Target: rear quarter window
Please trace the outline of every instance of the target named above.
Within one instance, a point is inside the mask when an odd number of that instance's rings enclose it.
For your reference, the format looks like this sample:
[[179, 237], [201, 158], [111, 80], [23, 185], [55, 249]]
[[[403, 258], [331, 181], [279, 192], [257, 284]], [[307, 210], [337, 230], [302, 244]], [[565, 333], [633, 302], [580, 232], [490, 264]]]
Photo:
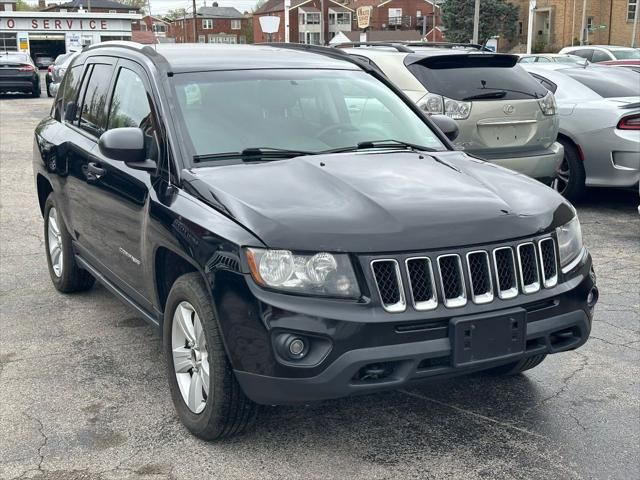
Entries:
[[[450, 62], [443, 61], [434, 63], [430, 60], [416, 62], [406, 66], [430, 93], [435, 93], [454, 100], [464, 100], [477, 95], [499, 91], [505, 92], [499, 100], [513, 100], [537, 98], [545, 97], [547, 90], [521, 67], [506, 57], [490, 57], [484, 58], [477, 56], [471, 58], [462, 56]], [[487, 101], [496, 101], [494, 98]]]

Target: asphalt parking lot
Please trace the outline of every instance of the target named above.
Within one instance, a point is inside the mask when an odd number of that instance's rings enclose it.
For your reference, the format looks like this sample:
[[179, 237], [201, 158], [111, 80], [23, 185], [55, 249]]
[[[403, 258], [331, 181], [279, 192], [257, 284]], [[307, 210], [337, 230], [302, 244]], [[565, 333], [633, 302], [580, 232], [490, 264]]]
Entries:
[[637, 192], [591, 191], [587, 201], [578, 206], [585, 242], [593, 254], [601, 294], [590, 341], [580, 350], [549, 357], [541, 366], [521, 376], [499, 379], [476, 375], [384, 394], [325, 402], [306, 406], [265, 408], [254, 431], [224, 443], [205, 443], [192, 437], [175, 417], [166, 381], [160, 339], [153, 329], [99, 286], [84, 294], [65, 296], [58, 293], [49, 280], [44, 252], [42, 225], [31, 169], [33, 127], [50, 109], [51, 99], [3, 96], [0, 105], [0, 479], [32, 478], [53, 480], [168, 479], [315, 479], [319, 478], [392, 479], [640, 479], [640, 221]]

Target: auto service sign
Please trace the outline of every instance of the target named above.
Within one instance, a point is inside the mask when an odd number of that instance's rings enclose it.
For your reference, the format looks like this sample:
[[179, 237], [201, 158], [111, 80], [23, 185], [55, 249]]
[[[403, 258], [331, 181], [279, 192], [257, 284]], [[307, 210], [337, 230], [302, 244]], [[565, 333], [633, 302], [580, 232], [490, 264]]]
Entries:
[[[0, 18], [0, 29], [27, 31], [31, 31], [35, 30], [40, 31], [60, 31], [105, 30], [123, 29], [122, 20], [101, 19], [87, 18], [27, 18], [23, 17], [17, 18], [10, 18]], [[129, 24], [132, 21], [128, 20]]]
[[358, 7], [356, 11], [358, 28], [362, 29], [366, 29], [370, 26], [370, 22], [372, 10], [372, 6], [362, 6]]

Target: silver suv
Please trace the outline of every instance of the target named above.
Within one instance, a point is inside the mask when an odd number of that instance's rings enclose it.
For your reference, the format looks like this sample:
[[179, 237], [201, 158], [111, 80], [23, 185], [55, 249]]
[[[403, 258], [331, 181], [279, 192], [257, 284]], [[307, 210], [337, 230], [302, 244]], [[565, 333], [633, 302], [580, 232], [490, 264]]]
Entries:
[[517, 56], [464, 51], [422, 48], [418, 53], [406, 47], [390, 45], [343, 48], [346, 52], [376, 66], [427, 114], [445, 114], [458, 122], [459, 134], [454, 144], [460, 149], [492, 162], [544, 181], [553, 180], [564, 153], [562, 145], [556, 142], [559, 126], [555, 100], [552, 93], [531, 78], [517, 63]]

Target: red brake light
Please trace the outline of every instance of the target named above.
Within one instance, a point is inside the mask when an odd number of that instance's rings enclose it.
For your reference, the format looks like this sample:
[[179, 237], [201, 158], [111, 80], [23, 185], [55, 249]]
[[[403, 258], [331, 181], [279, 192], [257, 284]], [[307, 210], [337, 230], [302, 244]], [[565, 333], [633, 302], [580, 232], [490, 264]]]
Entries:
[[48, 73], [52, 73], [53, 67], [53, 65], [49, 65], [51, 66], [48, 66]]
[[35, 71], [35, 67], [32, 65], [28, 64], [24, 64], [20, 66], [19, 71], [24, 72], [26, 72]]
[[640, 130], [640, 114], [630, 115], [631, 116], [624, 117], [618, 122], [617, 127], [618, 129], [627, 130]]

